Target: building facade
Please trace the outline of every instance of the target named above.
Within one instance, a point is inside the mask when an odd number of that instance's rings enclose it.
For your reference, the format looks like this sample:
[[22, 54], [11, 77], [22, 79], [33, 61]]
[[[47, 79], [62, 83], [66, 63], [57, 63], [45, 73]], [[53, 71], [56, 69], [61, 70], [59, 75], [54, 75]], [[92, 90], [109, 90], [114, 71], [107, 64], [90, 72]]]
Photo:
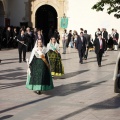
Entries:
[[96, 0], [88, 2], [88, 0], [74, 0], [76, 1], [70, 0], [0, 0], [0, 26], [5, 26], [9, 25], [14, 26], [18, 26], [27, 25], [32, 27], [36, 27], [40, 28], [44, 30], [48, 29], [52, 26], [60, 31], [64, 30], [60, 28], [60, 22], [62, 15], [63, 17], [64, 12], [69, 19], [68, 26], [68, 28], [66, 29], [71, 30], [69, 29], [80, 31], [79, 29], [82, 28], [87, 29], [90, 34], [94, 35], [95, 32], [97, 28], [106, 28], [109, 32], [110, 33], [112, 28], [116, 28], [118, 31], [119, 33], [120, 29], [119, 24], [120, 24], [119, 19], [114, 18], [114, 15], [108, 15], [106, 11], [102, 12], [95, 12], [97, 11], [91, 9], [93, 5], [98, 1]]

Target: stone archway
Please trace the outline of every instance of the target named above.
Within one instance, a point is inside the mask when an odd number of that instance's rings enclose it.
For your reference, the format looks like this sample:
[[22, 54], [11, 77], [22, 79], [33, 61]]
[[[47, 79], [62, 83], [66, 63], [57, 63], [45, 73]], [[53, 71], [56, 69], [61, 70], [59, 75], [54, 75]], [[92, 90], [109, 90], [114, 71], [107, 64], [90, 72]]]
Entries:
[[[30, 26], [34, 28], [35, 28], [35, 21], [36, 23], [35, 18], [36, 20], [35, 15], [36, 17], [36, 12], [38, 9], [39, 8], [44, 5], [49, 5], [53, 7], [56, 11], [58, 16], [57, 17], [58, 21], [57, 19], [58, 23], [57, 21], [57, 28], [60, 34], [61, 35], [63, 31], [63, 30], [64, 29], [60, 28], [60, 24], [61, 16], [62, 18], [65, 11], [64, 10], [64, 1], [66, 0], [31, 0], [29, 1], [30, 7], [30, 13], [29, 11], [30, 15], [29, 14], [30, 18]], [[60, 47], [62, 43], [62, 42], [61, 40], [60, 43]]]
[[3, 3], [1, 0], [0, 2], [0, 26], [4, 26], [4, 14], [5, 16]]
[[60, 18], [63, 16], [64, 12], [63, 13], [64, 9], [64, 0], [41, 0], [43, 1], [37, 0], [32, 0], [30, 1], [31, 5], [31, 21], [32, 27], [35, 27], [35, 18], [36, 12], [38, 9], [39, 8], [44, 5], [49, 5], [53, 7], [56, 11], [58, 16], [57, 17], [58, 21], [57, 26], [58, 30], [60, 30]]

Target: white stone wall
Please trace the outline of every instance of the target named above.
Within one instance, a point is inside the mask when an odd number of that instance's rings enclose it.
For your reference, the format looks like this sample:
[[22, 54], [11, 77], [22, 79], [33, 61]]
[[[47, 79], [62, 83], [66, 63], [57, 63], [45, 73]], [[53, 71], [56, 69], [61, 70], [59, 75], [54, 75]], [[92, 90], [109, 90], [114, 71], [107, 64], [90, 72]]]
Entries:
[[[116, 28], [120, 34], [120, 26], [119, 28], [120, 23], [120, 19], [116, 19], [113, 15], [108, 15], [105, 11], [103, 12], [96, 12], [96, 11], [91, 9], [93, 5], [98, 1], [96, 0], [91, 0], [89, 3], [88, 0], [66, 0], [65, 5], [65, 6], [64, 10], [67, 11], [66, 14], [69, 18], [69, 21], [68, 30], [72, 29], [73, 30], [77, 30], [79, 32], [81, 27], [88, 30], [88, 33], [93, 35], [93, 38], [95, 32], [98, 27], [102, 28], [103, 27], [107, 28], [108, 32], [111, 33], [111, 29], [114, 28]], [[8, 8], [9, 6], [8, 19], [9, 17], [11, 21], [11, 25], [15, 26], [19, 26], [20, 24], [20, 22], [24, 22], [28, 21], [28, 15], [27, 18], [25, 15], [25, 2], [29, 1], [27, 0], [8, 0]], [[23, 19], [25, 16], [26, 18], [27, 19], [23, 20]]]
[[111, 33], [111, 29], [114, 28], [116, 28], [120, 34], [120, 19], [116, 19], [113, 15], [108, 15], [105, 11], [103, 12], [96, 12], [96, 11], [91, 9], [92, 7], [98, 0], [90, 0], [92, 1], [86, 0], [67, 0], [68, 5], [68, 7], [66, 3], [65, 6], [65, 10], [67, 10], [67, 16], [70, 17], [69, 20], [68, 31], [69, 29], [76, 30], [79, 32], [81, 27], [88, 30], [88, 33], [93, 35], [93, 37], [96, 30], [99, 26], [101, 28], [103, 27], [107, 29], [109, 33]]
[[23, 18], [25, 18], [25, 2], [29, 1], [27, 0], [8, 0], [8, 5], [9, 9], [8, 18], [10, 18], [11, 25], [16, 26], [20, 26], [20, 22], [25, 22], [28, 20], [24, 19], [23, 21]]

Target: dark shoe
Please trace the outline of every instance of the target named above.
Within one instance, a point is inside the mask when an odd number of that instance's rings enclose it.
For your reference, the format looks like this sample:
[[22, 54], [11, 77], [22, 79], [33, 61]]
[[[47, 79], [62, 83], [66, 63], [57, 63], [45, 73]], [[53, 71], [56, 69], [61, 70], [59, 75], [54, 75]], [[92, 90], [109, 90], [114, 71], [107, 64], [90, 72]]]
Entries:
[[39, 95], [41, 94], [41, 91], [35, 91], [33, 92]]
[[20, 64], [22, 61], [19, 61]]
[[101, 67], [101, 65], [99, 65], [97, 66]]
[[23, 61], [26, 62], [26, 60]]
[[83, 62], [81, 62], [79, 63], [83, 64]]
[[37, 94], [40, 95], [41, 93], [41, 91], [37, 91]]

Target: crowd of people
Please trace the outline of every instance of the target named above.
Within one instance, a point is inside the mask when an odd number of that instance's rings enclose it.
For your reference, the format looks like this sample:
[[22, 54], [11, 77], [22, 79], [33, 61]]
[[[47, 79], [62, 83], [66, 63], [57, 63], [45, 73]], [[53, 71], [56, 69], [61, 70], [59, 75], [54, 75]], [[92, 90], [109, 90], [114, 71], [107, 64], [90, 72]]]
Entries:
[[[23, 62], [21, 61], [27, 62], [28, 66], [28, 70], [26, 86], [28, 89], [33, 90], [38, 94], [40, 94], [42, 90], [43, 91], [49, 90], [54, 88], [53, 81], [54, 80], [52, 80], [54, 76], [60, 76], [64, 75], [64, 68], [61, 59], [60, 48], [59, 44], [60, 36], [59, 32], [56, 29], [53, 33], [51, 28], [48, 34], [48, 36], [49, 41], [46, 45], [45, 41], [46, 41], [42, 30], [35, 29], [37, 28], [32, 29], [28, 27], [26, 29], [22, 28], [18, 30], [17, 28], [13, 28], [13, 33], [10, 27], [8, 27], [6, 31], [6, 37], [5, 35], [1, 34], [0, 42], [1, 40], [0, 45], [9, 48], [14, 47], [18, 47], [19, 57], [19, 63]], [[83, 61], [88, 59], [89, 51], [94, 49], [96, 55], [98, 66], [101, 67], [102, 57], [102, 56], [106, 54], [107, 50], [118, 50], [118, 47], [119, 43], [118, 44], [119, 36], [117, 30], [113, 29], [112, 30], [111, 34], [108, 34], [107, 30], [104, 28], [101, 30], [98, 28], [93, 39], [91, 34], [88, 34], [87, 31], [82, 28], [80, 28], [80, 34], [78, 34], [74, 29], [73, 34], [71, 29], [68, 33], [65, 29], [61, 35], [61, 37], [63, 48], [63, 53], [61, 54], [66, 54], [66, 51], [68, 47], [77, 49], [78, 51], [79, 59], [79, 63], [83, 64]], [[30, 52], [32, 51], [29, 61], [27, 60], [26, 59], [26, 51]], [[1, 30], [2, 31], [1, 33], [5, 33]], [[22, 59], [22, 55], [23, 53], [23, 57]]]
[[[46, 33], [42, 33], [44, 32], [40, 29], [28, 27], [22, 26], [24, 27], [15, 27], [11, 26], [10, 28], [10, 26], [6, 28], [4, 27], [0, 27], [0, 50], [6, 48], [16, 48], [18, 47], [18, 43], [17, 39], [19, 38], [17, 38], [20, 34], [22, 29], [23, 31], [24, 29], [24, 33], [27, 40], [26, 39], [26, 43], [28, 47], [27, 46], [27, 51], [32, 51], [33, 48], [35, 43], [36, 39], [40, 39], [38, 38], [42, 37], [42, 39], [45, 45], [46, 45], [46, 42], [44, 42], [49, 40], [44, 40], [46, 37], [45, 38], [43, 37], [47, 35], [43, 35]], [[59, 44], [60, 37], [59, 32], [55, 29], [51, 27], [47, 36], [47, 37], [50, 41], [50, 39], [54, 34], [54, 36]]]
[[79, 61], [82, 65], [84, 59], [87, 60], [88, 56], [88, 52], [92, 50], [95, 50], [95, 52], [97, 55], [98, 66], [101, 67], [102, 56], [104, 55], [105, 56], [107, 52], [107, 50], [113, 50], [117, 51], [119, 46], [119, 34], [116, 29], [112, 29], [111, 34], [108, 34], [107, 30], [104, 28], [100, 29], [99, 27], [95, 33], [94, 39], [93, 40], [92, 35], [87, 33], [87, 30], [85, 30], [82, 28], [80, 28], [80, 34], [77, 33], [77, 31], [73, 31], [73, 34], [71, 29], [68, 34], [66, 29], [65, 31], [64, 29], [64, 32], [62, 34], [63, 52], [63, 54], [66, 54], [66, 51], [67, 47], [75, 48], [78, 49], [80, 61]]

